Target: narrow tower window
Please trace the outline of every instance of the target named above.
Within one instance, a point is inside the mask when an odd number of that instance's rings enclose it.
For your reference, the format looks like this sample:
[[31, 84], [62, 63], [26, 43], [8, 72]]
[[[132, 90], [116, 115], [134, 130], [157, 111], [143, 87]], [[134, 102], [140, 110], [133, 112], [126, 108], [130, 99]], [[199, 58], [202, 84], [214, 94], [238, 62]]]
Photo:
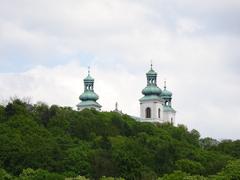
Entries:
[[158, 118], [162, 117], [160, 115], [161, 111], [159, 107], [158, 112]]
[[151, 118], [151, 110], [148, 106], [148, 108], [146, 108], [146, 118]]

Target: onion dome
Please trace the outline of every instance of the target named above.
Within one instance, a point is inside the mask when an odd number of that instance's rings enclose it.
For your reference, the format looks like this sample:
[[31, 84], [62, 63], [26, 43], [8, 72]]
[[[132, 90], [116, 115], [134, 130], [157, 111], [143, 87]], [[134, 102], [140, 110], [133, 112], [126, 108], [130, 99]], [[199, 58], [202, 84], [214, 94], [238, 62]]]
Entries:
[[161, 94], [161, 97], [164, 99], [171, 98], [172, 96], [172, 92], [168, 91], [166, 88], [166, 81], [164, 81], [164, 89]]
[[145, 74], [148, 75], [152, 75], [157, 76], [157, 73], [152, 69], [152, 65], [151, 64], [151, 69]]
[[172, 96], [172, 92], [168, 91], [169, 90], [164, 89], [162, 92], [161, 96], [166, 96], [171, 97]]
[[158, 86], [150, 85], [146, 87], [142, 90], [142, 94], [147, 95], [158, 95], [159, 96], [160, 95], [162, 91], [161, 90]]
[[100, 98], [99, 97], [95, 92], [88, 90], [86, 91], [82, 94], [80, 95], [79, 99], [83, 101], [89, 101], [87, 100], [92, 101], [96, 101]]
[[91, 77], [89, 73], [88, 75], [84, 80], [84, 82], [89, 81], [94, 81], [94, 78]]

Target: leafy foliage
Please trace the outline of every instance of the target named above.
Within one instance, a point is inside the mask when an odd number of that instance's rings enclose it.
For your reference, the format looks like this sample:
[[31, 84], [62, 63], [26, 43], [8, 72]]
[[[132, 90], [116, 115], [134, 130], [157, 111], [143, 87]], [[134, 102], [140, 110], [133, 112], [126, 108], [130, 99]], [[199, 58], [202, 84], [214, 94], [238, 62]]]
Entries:
[[0, 106], [0, 179], [61, 179], [99, 179], [135, 179], [157, 179], [159, 176], [159, 180], [178, 179], [238, 179], [240, 170], [239, 160], [237, 160], [240, 156], [240, 145], [239, 141], [225, 141], [219, 142], [210, 138], [200, 139], [200, 134], [195, 130], [189, 131], [183, 124], [176, 127], [170, 124], [159, 124], [143, 123], [137, 122], [127, 115], [123, 115], [113, 112], [98, 112], [94, 110], [84, 110], [80, 112], [73, 110], [68, 107], [61, 107], [54, 105], [50, 107], [46, 104], [40, 103], [33, 105], [17, 99], [10, 102], [5, 106]]

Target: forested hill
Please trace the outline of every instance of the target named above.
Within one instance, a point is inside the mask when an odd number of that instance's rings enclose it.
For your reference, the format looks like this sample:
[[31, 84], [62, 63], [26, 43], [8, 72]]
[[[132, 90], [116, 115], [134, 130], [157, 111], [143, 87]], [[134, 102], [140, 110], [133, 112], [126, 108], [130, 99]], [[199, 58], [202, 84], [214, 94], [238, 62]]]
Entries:
[[61, 107], [54, 105], [50, 107], [44, 104], [38, 104], [32, 105], [16, 99], [10, 102], [5, 106], [0, 106], [0, 179], [40, 179], [72, 179], [115, 179], [110, 177], [133, 180], [142, 179], [150, 180], [155, 179], [163, 180], [200, 179], [208, 179], [235, 180], [240, 179], [240, 141], [233, 141], [227, 140], [220, 142], [210, 138], [200, 139], [199, 133], [195, 130], [189, 131], [183, 124], [176, 127], [169, 124], [160, 124], [156, 125], [149, 123], [143, 123], [137, 122], [126, 115], [122, 115], [112, 112], [99, 112], [92, 110], [86, 110], [79, 112], [66, 107]]

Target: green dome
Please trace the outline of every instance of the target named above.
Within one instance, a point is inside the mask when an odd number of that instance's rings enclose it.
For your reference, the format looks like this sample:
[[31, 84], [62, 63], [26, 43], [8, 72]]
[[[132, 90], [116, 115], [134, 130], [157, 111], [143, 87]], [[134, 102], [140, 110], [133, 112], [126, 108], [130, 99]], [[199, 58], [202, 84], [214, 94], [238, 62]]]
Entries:
[[160, 88], [154, 85], [150, 85], [146, 87], [142, 90], [142, 94], [147, 95], [160, 95], [162, 91]]
[[166, 81], [164, 81], [164, 90], [162, 91], [161, 98], [166, 99], [170, 99], [172, 96], [172, 92], [168, 91], [166, 88]]
[[161, 97], [164, 97], [162, 98], [167, 97], [171, 97], [172, 96], [172, 92], [169, 91], [165, 89], [162, 91]]
[[158, 74], [152, 69], [151, 69], [145, 74], [149, 75], [153, 75], [156, 76]]
[[95, 92], [88, 90], [86, 91], [82, 94], [80, 95], [79, 99], [83, 101], [92, 100], [92, 101], [96, 101], [100, 98], [99, 97]]
[[84, 80], [85, 81], [94, 81], [94, 77], [93, 79], [89, 74]]

